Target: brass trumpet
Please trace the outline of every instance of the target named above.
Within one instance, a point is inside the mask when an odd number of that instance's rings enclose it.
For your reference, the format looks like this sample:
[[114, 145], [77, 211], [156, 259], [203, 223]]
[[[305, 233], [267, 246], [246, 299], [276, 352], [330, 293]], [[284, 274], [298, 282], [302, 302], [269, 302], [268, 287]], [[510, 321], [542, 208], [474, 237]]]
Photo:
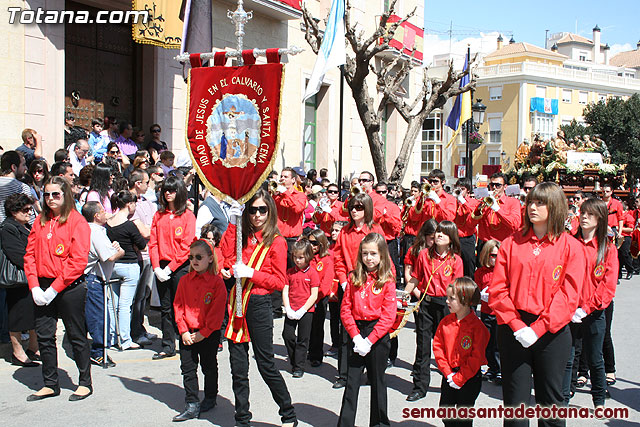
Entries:
[[453, 193], [453, 194], [456, 198], [460, 196], [462, 194], [462, 190], [460, 188], [456, 188]]
[[409, 197], [405, 200], [404, 205], [407, 207], [411, 207], [415, 205], [415, 199], [414, 201], [413, 197]]
[[357, 186], [352, 186], [350, 190], [350, 194], [352, 197], [358, 195], [356, 194], [360, 194], [363, 190], [360, 187], [356, 185]]
[[488, 207], [494, 206], [492, 205], [497, 202], [494, 196], [492, 195], [490, 195], [484, 198], [483, 199], [483, 204]]
[[278, 193], [277, 192], [277, 189], [279, 185], [278, 182], [274, 181], [270, 181], [268, 185], [268, 189], [269, 193], [274, 194]]
[[421, 187], [421, 192], [426, 195], [430, 192], [432, 188], [430, 183], [428, 182], [424, 182]]

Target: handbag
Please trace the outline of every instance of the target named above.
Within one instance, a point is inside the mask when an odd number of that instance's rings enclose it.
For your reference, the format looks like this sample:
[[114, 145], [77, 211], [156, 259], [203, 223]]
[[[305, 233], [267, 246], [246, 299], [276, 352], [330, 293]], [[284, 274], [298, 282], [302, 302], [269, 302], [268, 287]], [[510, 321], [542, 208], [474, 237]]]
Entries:
[[1, 248], [1, 241], [0, 243], [0, 288], [15, 288], [29, 285], [28, 284], [25, 271], [14, 264], [7, 258], [4, 252]]

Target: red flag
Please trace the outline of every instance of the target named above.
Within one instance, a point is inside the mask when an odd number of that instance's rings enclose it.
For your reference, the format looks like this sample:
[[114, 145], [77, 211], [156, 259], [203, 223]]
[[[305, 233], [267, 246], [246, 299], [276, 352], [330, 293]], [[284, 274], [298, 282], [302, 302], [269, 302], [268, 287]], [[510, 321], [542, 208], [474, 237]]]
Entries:
[[279, 145], [278, 133], [283, 73], [283, 65], [278, 63], [235, 67], [216, 66], [191, 69], [189, 74], [188, 127], [187, 133], [188, 147], [198, 174], [207, 188], [220, 197], [228, 196], [242, 203], [249, 199], [258, 189], [272, 168]]

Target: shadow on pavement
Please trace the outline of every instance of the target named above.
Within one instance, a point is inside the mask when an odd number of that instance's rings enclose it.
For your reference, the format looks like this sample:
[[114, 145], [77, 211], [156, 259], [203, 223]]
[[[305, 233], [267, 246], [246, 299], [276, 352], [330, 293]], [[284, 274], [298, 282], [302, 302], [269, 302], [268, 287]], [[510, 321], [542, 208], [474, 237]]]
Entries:
[[[26, 368], [18, 368], [13, 374], [14, 379], [32, 390], [36, 391], [43, 387], [42, 370], [41, 368]], [[77, 387], [74, 384], [67, 371], [58, 368], [59, 386], [60, 384], [61, 389], [66, 389], [75, 391]]]
[[110, 375], [111, 377], [119, 379], [124, 386], [129, 390], [149, 397], [164, 404], [177, 412], [182, 412], [185, 406], [184, 399], [184, 389], [176, 384], [166, 383], [157, 383], [148, 377], [142, 377], [141, 379], [127, 378], [116, 375]]

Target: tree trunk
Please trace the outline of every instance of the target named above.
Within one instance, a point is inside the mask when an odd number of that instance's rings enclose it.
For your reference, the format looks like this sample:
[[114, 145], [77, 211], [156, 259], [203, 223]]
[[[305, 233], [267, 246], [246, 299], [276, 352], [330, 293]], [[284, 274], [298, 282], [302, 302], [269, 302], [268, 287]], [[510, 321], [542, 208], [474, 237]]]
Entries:
[[421, 130], [424, 119], [421, 114], [420, 116], [415, 116], [410, 119], [407, 124], [407, 128], [401, 147], [400, 152], [395, 162], [394, 167], [389, 178], [389, 182], [395, 184], [401, 184], [407, 171], [407, 164], [410, 160], [409, 157], [413, 150], [416, 139]]

